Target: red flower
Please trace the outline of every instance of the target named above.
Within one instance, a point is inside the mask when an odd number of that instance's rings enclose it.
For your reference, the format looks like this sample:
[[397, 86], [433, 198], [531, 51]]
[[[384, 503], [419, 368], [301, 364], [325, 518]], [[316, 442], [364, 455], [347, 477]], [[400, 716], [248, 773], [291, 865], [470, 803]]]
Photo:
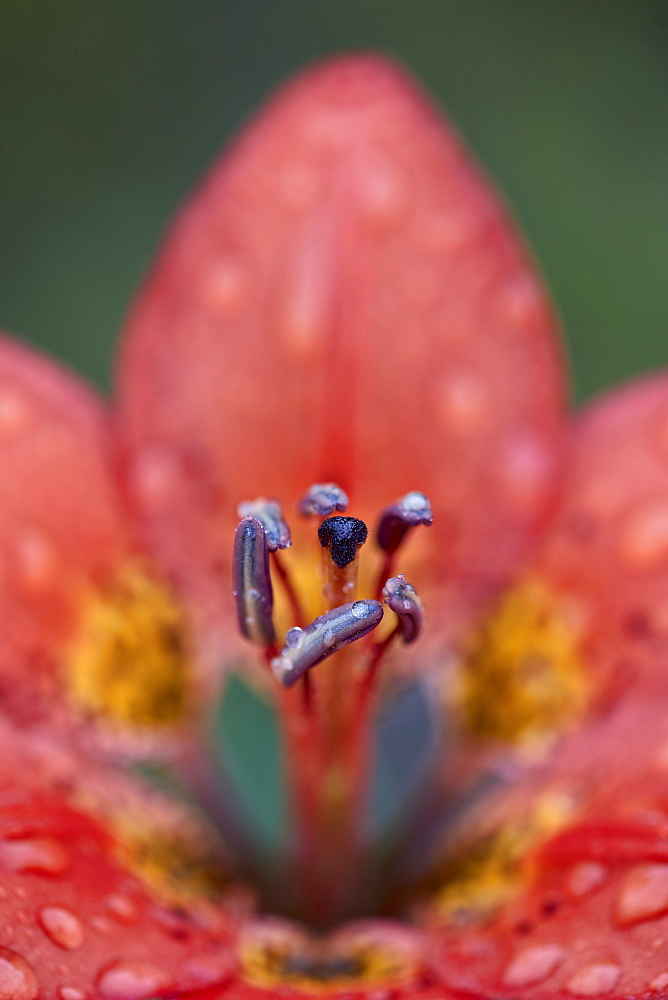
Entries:
[[[117, 399], [111, 411], [77, 380], [7, 338], [0, 344], [0, 692], [4, 709], [0, 735], [0, 998], [16, 1000], [138, 1000], [150, 997], [249, 998], [298, 996], [456, 998], [658, 997], [668, 995], [668, 680], [668, 378], [655, 375], [608, 395], [570, 422], [553, 320], [546, 298], [506, 215], [453, 134], [399, 70], [376, 57], [347, 57], [317, 66], [288, 86], [254, 122], [181, 213], [130, 317], [122, 345]], [[210, 751], [211, 708], [232, 669], [278, 705], [292, 815], [289, 846], [270, 868], [259, 866], [225, 794]], [[431, 692], [433, 751], [422, 788], [387, 846], [367, 826], [374, 721], [409, 677]], [[244, 508], [233, 558], [238, 503], [269, 495], [289, 505], [321, 482], [341, 484], [357, 519], [382, 519], [377, 546], [359, 521], [339, 513], [319, 531], [325, 562], [324, 609], [316, 570], [321, 550], [313, 523], [301, 518], [291, 552], [272, 555], [276, 609], [267, 572], [267, 503]], [[136, 773], [136, 760], [161, 760], [167, 790]], [[431, 499], [434, 527], [410, 529], [408, 520], [430, 520], [418, 489]], [[379, 590], [400, 569], [424, 600], [425, 610], [406, 580]]]

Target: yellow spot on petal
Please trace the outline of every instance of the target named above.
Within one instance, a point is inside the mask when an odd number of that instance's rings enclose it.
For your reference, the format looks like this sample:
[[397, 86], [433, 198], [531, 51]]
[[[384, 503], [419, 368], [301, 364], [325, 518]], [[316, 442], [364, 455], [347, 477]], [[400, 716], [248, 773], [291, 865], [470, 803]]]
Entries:
[[69, 677], [71, 694], [81, 707], [115, 722], [137, 726], [156, 728], [177, 722], [186, 712], [189, 660], [185, 622], [181, 611], [166, 588], [134, 566], [122, 574], [105, 590], [91, 594], [82, 616], [82, 627], [69, 656]]
[[496, 609], [477, 629], [464, 653], [462, 676], [462, 698], [464, 718], [469, 730], [476, 735], [514, 742], [528, 742], [547, 738], [584, 709], [587, 694], [584, 669], [579, 650], [579, 628], [555, 594], [534, 581], [526, 581], [503, 597]]
[[532, 850], [562, 829], [572, 819], [574, 806], [571, 797], [549, 791], [536, 800], [530, 814], [505, 825], [499, 831], [491, 833], [463, 850], [459, 849], [443, 865], [427, 887], [430, 899], [429, 906], [437, 917], [448, 923], [463, 924], [488, 916], [514, 895], [526, 882], [525, 860]]

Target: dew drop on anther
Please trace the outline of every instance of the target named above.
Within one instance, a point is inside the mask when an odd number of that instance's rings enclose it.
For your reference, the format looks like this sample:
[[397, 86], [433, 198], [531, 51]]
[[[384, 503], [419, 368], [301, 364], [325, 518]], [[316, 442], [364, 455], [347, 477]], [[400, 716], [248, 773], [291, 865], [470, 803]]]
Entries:
[[65, 950], [73, 950], [78, 948], [83, 944], [84, 935], [81, 923], [74, 913], [64, 907], [58, 906], [44, 906], [38, 912], [38, 921], [44, 932], [54, 944]]
[[38, 993], [38, 986], [35, 973], [29, 962], [19, 954], [7, 948], [0, 947], [0, 1000], [36, 1000]]

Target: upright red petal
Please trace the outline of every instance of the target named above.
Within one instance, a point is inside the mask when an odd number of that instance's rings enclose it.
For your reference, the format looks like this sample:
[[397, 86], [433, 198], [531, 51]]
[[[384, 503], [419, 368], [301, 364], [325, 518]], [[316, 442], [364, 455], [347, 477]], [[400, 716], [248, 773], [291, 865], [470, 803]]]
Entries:
[[668, 567], [668, 375], [644, 378], [604, 396], [585, 410], [575, 431], [562, 502], [539, 559], [539, 570], [579, 608], [591, 662], [623, 684], [638, 681], [641, 664], [645, 664], [655, 679], [668, 680], [664, 661], [668, 652], [668, 597], [666, 586]]
[[334, 479], [351, 492], [356, 513], [367, 514], [414, 488], [432, 497], [437, 522], [430, 539], [440, 578], [468, 578], [484, 586], [506, 574], [541, 525], [554, 484], [561, 442], [562, 377], [554, 340], [554, 323], [542, 288], [505, 211], [451, 129], [402, 71], [376, 56], [350, 56], [323, 63], [291, 82], [249, 127], [178, 218], [130, 316], [120, 366], [120, 420], [129, 471], [130, 494], [146, 524], [152, 544], [168, 566], [198, 588], [200, 600], [220, 601], [218, 573], [228, 562], [236, 503], [247, 497], [270, 494], [289, 502], [313, 481]]
[[35, 690], [48, 690], [54, 664], [76, 622], [82, 591], [117, 561], [127, 541], [111, 478], [107, 417], [101, 402], [88, 388], [50, 362], [5, 337], [0, 340], [0, 686], [3, 702], [19, 703], [30, 712], [34, 706]]

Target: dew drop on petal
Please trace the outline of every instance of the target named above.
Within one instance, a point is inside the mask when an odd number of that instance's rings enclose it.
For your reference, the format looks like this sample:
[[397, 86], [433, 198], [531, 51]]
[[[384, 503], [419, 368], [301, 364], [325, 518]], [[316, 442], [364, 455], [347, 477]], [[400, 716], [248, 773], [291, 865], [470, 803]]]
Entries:
[[213, 956], [203, 956], [191, 959], [185, 966], [184, 972], [201, 988], [215, 985], [229, 978], [235, 970], [235, 959], [231, 953], [227, 952], [221, 955]]
[[483, 378], [471, 369], [461, 369], [450, 371], [439, 387], [438, 408], [443, 428], [447, 431], [462, 434], [472, 433], [482, 424], [489, 412], [489, 393]]
[[38, 993], [37, 980], [33, 968], [22, 956], [7, 948], [0, 947], [0, 1000], [36, 1000]]
[[82, 990], [67, 986], [58, 988], [58, 996], [59, 1000], [87, 1000], [87, 996]]
[[143, 513], [154, 514], [163, 510], [169, 503], [177, 490], [180, 473], [180, 468], [175, 454], [166, 447], [158, 445], [147, 445], [137, 454], [129, 471], [130, 484], [133, 494]]
[[73, 912], [61, 906], [44, 906], [38, 912], [38, 922], [47, 936], [57, 945], [66, 950], [73, 950], [83, 945], [84, 935], [81, 923]]
[[66, 851], [60, 844], [46, 838], [39, 838], [35, 838], [0, 841], [0, 865], [7, 870], [18, 873], [32, 872], [40, 874], [58, 875], [63, 873], [68, 866], [69, 860]]
[[590, 861], [584, 861], [578, 863], [571, 868], [567, 877], [567, 890], [573, 898], [582, 898], [601, 886], [605, 881], [608, 873], [606, 867], [598, 862]]
[[33, 409], [26, 394], [15, 385], [0, 385], [0, 440], [10, 440], [26, 433], [30, 425]]
[[507, 967], [502, 977], [505, 984], [511, 986], [523, 986], [540, 982], [553, 973], [565, 955], [563, 948], [555, 944], [545, 944], [526, 947], [518, 952]]
[[170, 984], [170, 978], [161, 969], [147, 963], [130, 961], [118, 961], [107, 967], [99, 976], [97, 982], [97, 987], [104, 1000], [144, 1000], [154, 993], [167, 988]]
[[655, 976], [648, 985], [650, 990], [657, 991], [664, 990], [668, 985], [668, 970]]
[[571, 976], [566, 985], [566, 990], [575, 996], [594, 997], [608, 993], [615, 987], [619, 980], [622, 970], [619, 965], [612, 963], [595, 963], [583, 967]]
[[128, 924], [133, 923], [138, 919], [138, 913], [137, 906], [131, 898], [121, 893], [113, 893], [104, 898], [104, 904], [107, 911], [110, 915], [120, 922]]
[[628, 514], [620, 529], [619, 550], [621, 559], [629, 569], [637, 571], [655, 570], [668, 562], [668, 496], [656, 496], [646, 501]]
[[637, 866], [631, 869], [624, 878], [616, 904], [615, 915], [618, 923], [622, 926], [651, 919], [668, 912], [668, 864], [648, 864]]
[[25, 530], [16, 535], [13, 541], [13, 547], [17, 570], [21, 584], [31, 592], [43, 591], [55, 580], [57, 568], [57, 558], [54, 548], [46, 536], [40, 532], [32, 530]]
[[248, 297], [249, 279], [245, 268], [237, 258], [231, 255], [221, 257], [206, 268], [203, 272], [200, 284], [200, 293], [202, 304], [213, 312], [235, 309], [244, 304]]
[[407, 210], [409, 202], [409, 187], [407, 180], [398, 166], [382, 155], [370, 154], [365, 162], [360, 167], [356, 185], [361, 210], [365, 218], [372, 228], [386, 231], [396, 227], [401, 221]]

